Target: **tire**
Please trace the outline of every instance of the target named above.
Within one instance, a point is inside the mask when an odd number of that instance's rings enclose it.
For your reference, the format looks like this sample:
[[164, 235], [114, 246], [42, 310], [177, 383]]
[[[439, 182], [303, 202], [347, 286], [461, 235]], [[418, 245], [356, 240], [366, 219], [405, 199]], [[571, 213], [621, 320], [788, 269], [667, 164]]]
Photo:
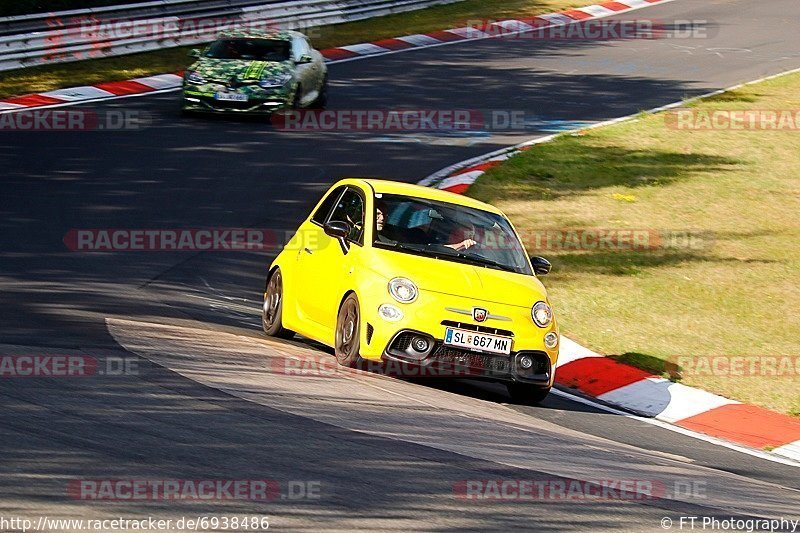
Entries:
[[549, 394], [551, 387], [544, 387], [516, 382], [506, 383], [506, 386], [513, 403], [529, 405], [541, 403]]
[[292, 103], [291, 108], [295, 110], [301, 109], [302, 86], [298, 84], [295, 93]]
[[328, 100], [328, 79], [327, 74], [324, 79], [317, 98], [310, 107], [318, 109], [323, 109], [327, 106]]
[[269, 278], [265, 290], [264, 303], [262, 307], [262, 326], [266, 335], [274, 337], [289, 339], [293, 336], [294, 332], [283, 327], [282, 322], [283, 289], [282, 284], [282, 275], [280, 269], [276, 269]]
[[335, 337], [335, 355], [337, 360], [340, 365], [353, 368], [357, 366], [359, 361], [360, 339], [360, 319], [359, 302], [356, 294], [350, 294], [344, 301], [339, 311], [337, 318]]

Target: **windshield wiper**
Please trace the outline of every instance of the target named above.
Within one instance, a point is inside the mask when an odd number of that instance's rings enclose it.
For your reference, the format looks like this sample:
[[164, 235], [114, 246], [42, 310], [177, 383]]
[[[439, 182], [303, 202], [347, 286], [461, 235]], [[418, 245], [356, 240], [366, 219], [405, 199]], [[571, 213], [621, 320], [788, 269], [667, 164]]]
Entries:
[[442, 247], [450, 251], [449, 254], [454, 256], [471, 262], [480, 265], [493, 267], [504, 271], [517, 272], [510, 266], [490, 259], [483, 256], [463, 253], [446, 246]]
[[394, 241], [390, 242], [386, 242], [378, 241], [378, 245], [417, 253], [436, 258], [458, 258], [477, 265], [490, 267], [505, 271], [517, 273], [517, 270], [510, 266], [478, 255], [466, 254], [458, 251], [446, 246], [438, 246], [433, 250], [430, 245], [420, 245], [418, 246]]
[[402, 243], [393, 240], [391, 241], [376, 241], [375, 244], [382, 246], [399, 249], [417, 252], [428, 252], [427, 247], [418, 247]]

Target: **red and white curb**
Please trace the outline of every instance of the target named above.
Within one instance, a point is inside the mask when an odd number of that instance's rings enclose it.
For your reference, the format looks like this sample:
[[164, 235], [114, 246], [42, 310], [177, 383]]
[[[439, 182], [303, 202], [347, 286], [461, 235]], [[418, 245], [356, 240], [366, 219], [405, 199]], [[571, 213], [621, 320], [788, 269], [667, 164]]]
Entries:
[[[800, 420], [755, 406], [743, 404], [696, 388], [689, 387], [649, 373], [594, 352], [562, 336], [561, 350], [556, 375], [557, 383], [612, 405], [689, 430], [760, 450], [770, 450], [774, 453], [800, 462]], [[511, 150], [505, 153], [492, 156], [480, 163], [469, 164], [448, 177], [429, 178], [419, 183], [460, 194], [465, 193], [471, 184], [488, 169], [499, 164], [516, 152]]]
[[543, 29], [612, 16], [657, 4], [669, 2], [674, 0], [621, 0], [603, 3], [551, 14], [543, 14], [522, 20], [512, 19], [498, 21], [488, 25], [485, 31], [472, 27], [455, 28], [423, 34], [417, 34], [381, 40], [373, 42], [339, 47], [323, 50], [323, 54], [328, 60], [343, 61], [357, 60], [367, 56], [385, 55], [416, 49], [447, 45], [461, 42], [506, 37]]
[[[695, 388], [676, 383], [594, 352], [562, 336], [560, 356], [556, 374], [556, 382], [608, 404], [694, 432], [759, 450], [769, 450], [773, 454], [800, 462], [800, 419], [729, 399]], [[550, 135], [454, 164], [420, 181], [419, 184], [463, 195], [475, 181], [490, 169], [499, 165], [504, 161], [539, 144], [551, 141], [559, 135]], [[653, 113], [672, 108], [703, 98], [800, 71], [796, 69], [647, 111]], [[574, 130], [583, 131], [633, 119], [636, 114]]]
[[103, 83], [92, 86], [85, 86], [61, 89], [47, 92], [14, 97], [0, 101], [0, 112], [18, 111], [24, 109], [73, 105], [96, 101], [135, 96], [168, 91], [173, 91], [182, 84], [182, 76], [175, 74], [158, 75], [122, 81]]
[[[612, 16], [658, 4], [668, 3], [675, 0], [619, 0], [556, 13], [539, 15], [525, 20], [514, 19], [498, 21], [488, 26], [485, 32], [474, 28], [465, 27], [379, 40], [371, 43], [363, 43], [321, 50], [328, 63], [338, 63], [470, 41], [507, 37], [538, 30]], [[177, 90], [183, 84], [180, 74], [163, 74], [143, 78], [63, 89], [42, 93], [24, 95], [0, 100], [0, 114], [29, 109], [68, 106], [118, 98], [130, 97]]]

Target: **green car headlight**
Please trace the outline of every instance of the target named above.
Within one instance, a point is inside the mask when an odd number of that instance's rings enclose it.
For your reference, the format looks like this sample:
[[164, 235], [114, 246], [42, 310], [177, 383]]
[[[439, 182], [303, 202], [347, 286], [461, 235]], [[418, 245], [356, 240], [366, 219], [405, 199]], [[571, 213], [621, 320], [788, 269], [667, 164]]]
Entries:
[[189, 71], [185, 78], [188, 83], [198, 85], [203, 84], [207, 81], [196, 71]]
[[283, 86], [290, 81], [293, 77], [291, 73], [285, 73], [277, 75], [268, 77], [263, 79], [259, 82], [259, 86], [266, 89], [269, 88], [277, 88]]

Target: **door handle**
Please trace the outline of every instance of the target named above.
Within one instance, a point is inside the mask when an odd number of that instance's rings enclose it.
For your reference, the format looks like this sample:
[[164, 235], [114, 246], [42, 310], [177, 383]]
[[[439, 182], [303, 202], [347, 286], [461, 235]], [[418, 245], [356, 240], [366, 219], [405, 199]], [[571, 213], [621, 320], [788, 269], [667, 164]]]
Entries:
[[304, 247], [304, 251], [309, 254], [313, 254], [312, 250], [310, 250], [310, 249], [306, 247], [305, 249]]

